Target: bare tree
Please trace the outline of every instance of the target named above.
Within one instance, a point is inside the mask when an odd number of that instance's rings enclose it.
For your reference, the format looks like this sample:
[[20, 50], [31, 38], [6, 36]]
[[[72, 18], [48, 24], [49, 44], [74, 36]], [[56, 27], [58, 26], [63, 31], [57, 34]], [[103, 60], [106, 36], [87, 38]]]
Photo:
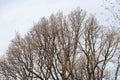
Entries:
[[119, 24], [120, 26], [120, 21], [119, 23], [120, 17], [120, 13], [119, 15], [120, 11], [120, 1], [118, 0], [103, 0], [104, 5], [103, 3], [103, 5], [108, 12], [107, 15], [109, 12], [109, 18], [108, 16], [109, 20], [106, 22], [110, 22], [108, 23], [113, 26], [120, 27]]
[[[56, 14], [52, 14], [49, 19], [45, 18], [41, 18], [41, 20], [36, 24], [34, 26], [27, 34], [27, 35], [22, 38], [18, 33], [15, 38], [11, 43], [7, 51], [7, 57], [0, 61], [0, 73], [5, 79], [10, 80], [102, 80], [104, 76], [104, 71], [107, 63], [111, 60], [114, 55], [118, 50], [119, 38], [117, 31], [112, 30], [110, 31], [104, 31], [102, 26], [99, 25], [96, 20], [93, 16], [88, 17], [88, 15], [83, 10], [77, 9], [67, 15], [64, 15], [60, 12]], [[116, 76], [118, 72], [118, 68], [116, 71]]]

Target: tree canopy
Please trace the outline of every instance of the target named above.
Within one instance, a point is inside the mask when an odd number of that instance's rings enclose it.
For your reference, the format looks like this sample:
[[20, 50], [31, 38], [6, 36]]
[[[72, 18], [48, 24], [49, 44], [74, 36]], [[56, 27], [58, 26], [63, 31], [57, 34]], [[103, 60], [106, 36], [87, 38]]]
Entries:
[[[100, 25], [93, 16], [88, 15], [85, 11], [80, 9], [76, 9], [69, 14], [67, 15], [62, 14], [64, 13], [59, 12], [56, 14], [52, 14], [48, 19], [44, 17], [44, 18], [39, 19], [41, 20], [36, 24], [34, 24], [34, 27], [23, 37], [16, 33], [16, 37], [11, 41], [11, 43], [8, 48], [6, 55], [6, 57], [0, 60], [0, 75], [2, 79], [7, 80], [100, 80], [104, 79], [109, 80], [117, 80], [117, 78], [119, 71], [119, 51], [120, 45], [119, 47], [120, 37], [119, 30], [109, 30], [104, 28], [104, 26]], [[117, 64], [115, 72], [113, 78], [109, 77], [109, 72], [106, 68], [107, 64], [112, 61], [113, 57], [115, 57], [118, 59], [114, 62]]]

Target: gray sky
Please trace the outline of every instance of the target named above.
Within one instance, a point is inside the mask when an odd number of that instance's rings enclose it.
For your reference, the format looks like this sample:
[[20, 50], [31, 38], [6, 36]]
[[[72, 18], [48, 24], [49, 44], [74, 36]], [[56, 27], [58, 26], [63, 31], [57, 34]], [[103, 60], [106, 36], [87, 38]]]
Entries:
[[11, 40], [15, 37], [15, 33], [18, 32], [22, 35], [23, 35], [28, 32], [30, 28], [32, 28], [34, 22], [38, 23], [37, 22], [39, 21], [40, 17], [44, 17], [42, 16], [48, 17], [51, 13], [55, 13], [59, 10], [63, 11], [65, 14], [70, 12], [78, 7], [79, 7], [86, 10], [87, 12], [97, 16], [100, 20], [105, 17], [99, 17], [102, 13], [103, 12], [103, 8], [101, 7], [102, 1], [103, 0], [0, 0], [0, 54], [4, 54], [7, 49], [8, 45], [9, 45]]

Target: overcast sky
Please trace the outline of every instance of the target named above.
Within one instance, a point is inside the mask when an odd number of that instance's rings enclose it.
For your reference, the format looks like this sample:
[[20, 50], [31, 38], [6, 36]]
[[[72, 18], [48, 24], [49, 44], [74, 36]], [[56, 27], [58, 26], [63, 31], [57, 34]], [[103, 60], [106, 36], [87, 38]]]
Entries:
[[8, 45], [9, 45], [11, 40], [15, 37], [15, 33], [18, 32], [22, 35], [23, 35], [28, 32], [30, 28], [32, 28], [34, 22], [38, 23], [37, 22], [39, 21], [40, 17], [44, 17], [42, 16], [48, 17], [51, 13], [55, 13], [59, 10], [63, 11], [66, 14], [75, 9], [78, 7], [79, 7], [86, 10], [87, 12], [92, 14], [98, 16], [98, 19], [105, 18], [103, 17], [99, 17], [101, 14], [102, 16], [103, 8], [102, 6], [101, 8], [102, 2], [103, 4], [102, 0], [0, 0], [0, 54], [4, 54], [7, 49]]

